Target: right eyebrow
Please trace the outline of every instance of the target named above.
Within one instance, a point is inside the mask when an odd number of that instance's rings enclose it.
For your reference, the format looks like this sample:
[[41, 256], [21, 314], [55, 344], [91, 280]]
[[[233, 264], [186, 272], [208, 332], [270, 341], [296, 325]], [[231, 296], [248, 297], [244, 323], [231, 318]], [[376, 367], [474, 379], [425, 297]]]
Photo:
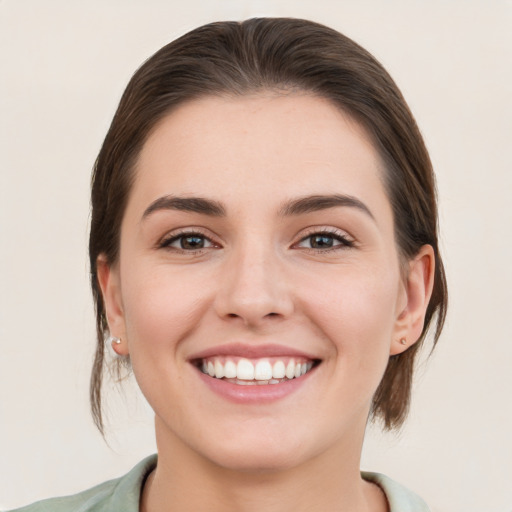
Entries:
[[167, 210], [187, 211], [217, 217], [223, 217], [227, 215], [224, 207], [219, 202], [199, 197], [180, 197], [169, 195], [158, 198], [152, 202], [142, 215], [143, 220], [156, 211]]

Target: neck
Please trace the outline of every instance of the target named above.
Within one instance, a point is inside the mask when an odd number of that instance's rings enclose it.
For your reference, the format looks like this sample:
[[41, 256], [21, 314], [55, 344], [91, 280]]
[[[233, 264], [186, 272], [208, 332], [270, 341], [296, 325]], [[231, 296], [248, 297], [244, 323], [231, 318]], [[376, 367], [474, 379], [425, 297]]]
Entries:
[[141, 502], [141, 512], [189, 512], [206, 509], [212, 512], [254, 512], [264, 510], [268, 512], [298, 512], [314, 510], [324, 510], [344, 512], [384, 512], [388, 510], [386, 498], [378, 487], [361, 479], [359, 467], [362, 438], [334, 447], [301, 464], [289, 468], [248, 470], [239, 471], [220, 466], [196, 453], [167, 432], [162, 432], [163, 427], [157, 421], [158, 466], [146, 481]]

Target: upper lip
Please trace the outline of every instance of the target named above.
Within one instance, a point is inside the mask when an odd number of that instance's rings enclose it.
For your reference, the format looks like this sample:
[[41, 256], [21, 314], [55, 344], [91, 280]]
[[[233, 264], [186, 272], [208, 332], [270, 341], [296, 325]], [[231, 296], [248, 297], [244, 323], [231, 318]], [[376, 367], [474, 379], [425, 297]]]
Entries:
[[242, 357], [250, 359], [257, 359], [267, 357], [277, 357], [281, 356], [296, 357], [301, 357], [305, 359], [320, 359], [316, 356], [311, 354], [288, 346], [276, 344], [259, 344], [229, 343], [211, 347], [196, 353], [189, 357], [189, 361], [203, 359], [216, 356], [229, 356]]

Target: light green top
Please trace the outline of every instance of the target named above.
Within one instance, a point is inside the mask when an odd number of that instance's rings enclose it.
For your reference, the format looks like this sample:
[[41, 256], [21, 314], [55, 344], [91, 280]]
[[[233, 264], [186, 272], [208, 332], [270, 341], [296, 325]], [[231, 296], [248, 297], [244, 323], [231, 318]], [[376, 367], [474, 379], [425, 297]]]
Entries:
[[[139, 463], [127, 474], [119, 479], [111, 480], [75, 495], [44, 500], [10, 512], [139, 512], [139, 505], [141, 490], [148, 475], [156, 466], [157, 455], [152, 455]], [[362, 472], [363, 479], [376, 483], [382, 488], [388, 500], [391, 512], [430, 512], [424, 501], [416, 495], [391, 479], [381, 474], [376, 473]]]

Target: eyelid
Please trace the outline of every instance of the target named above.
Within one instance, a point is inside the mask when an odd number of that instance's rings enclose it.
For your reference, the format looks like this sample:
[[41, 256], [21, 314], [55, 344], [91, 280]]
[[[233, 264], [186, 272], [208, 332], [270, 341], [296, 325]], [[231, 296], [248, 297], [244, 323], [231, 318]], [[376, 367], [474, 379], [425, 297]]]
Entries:
[[[177, 252], [195, 253], [214, 248], [220, 247], [219, 243], [215, 241], [213, 236], [204, 232], [207, 231], [199, 227], [192, 226], [188, 227], [180, 228], [167, 233], [159, 239], [156, 245], [156, 249], [164, 249], [173, 250]], [[199, 236], [209, 241], [213, 245], [210, 247], [206, 247], [195, 250], [187, 250], [171, 247], [171, 243], [185, 236]]]
[[[192, 254], [204, 251], [213, 248], [220, 248], [221, 244], [210, 234], [209, 230], [194, 226], [190, 226], [176, 229], [167, 233], [158, 240], [156, 244], [156, 249], [165, 249]], [[330, 250], [345, 249], [355, 246], [355, 239], [344, 230], [330, 226], [311, 226], [301, 232], [298, 236], [298, 240], [292, 244], [292, 248], [297, 248], [301, 242], [314, 235], [329, 235], [338, 240], [340, 244], [330, 248], [319, 249], [317, 248], [303, 248], [303, 249], [322, 252], [326, 252]], [[209, 247], [205, 247], [194, 250], [185, 250], [180, 248], [172, 247], [170, 244], [183, 237], [196, 235], [205, 239], [212, 245]]]
[[308, 228], [299, 235], [299, 240], [293, 244], [296, 247], [307, 239], [315, 235], [329, 235], [341, 242], [339, 245], [329, 248], [324, 249], [312, 248], [305, 248], [303, 249], [322, 252], [326, 252], [330, 250], [343, 249], [347, 249], [355, 245], [355, 239], [345, 231], [335, 227], [319, 226], [315, 226]]

